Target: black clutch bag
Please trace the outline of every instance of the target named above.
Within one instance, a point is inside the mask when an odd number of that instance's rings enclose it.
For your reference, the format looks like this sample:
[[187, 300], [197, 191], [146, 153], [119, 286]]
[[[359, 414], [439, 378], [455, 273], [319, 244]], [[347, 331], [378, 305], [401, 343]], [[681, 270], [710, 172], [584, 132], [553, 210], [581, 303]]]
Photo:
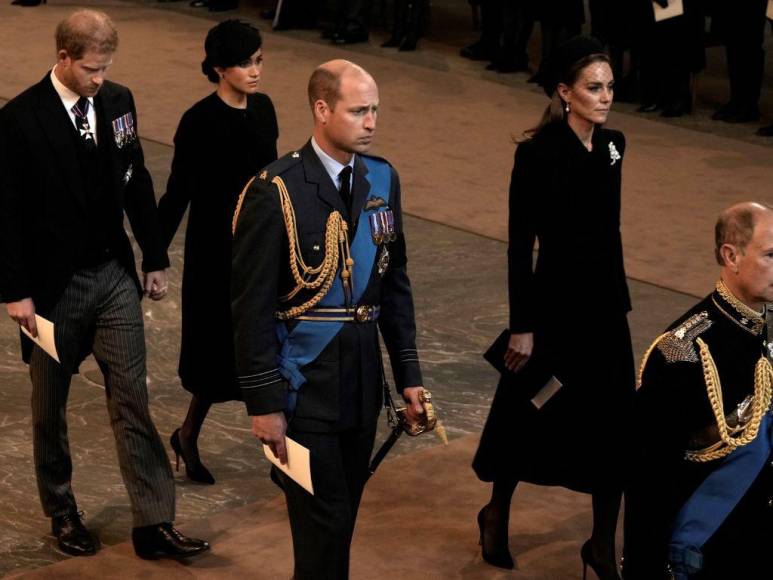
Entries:
[[511, 333], [510, 333], [509, 329], [504, 329], [482, 356], [488, 362], [501, 374], [510, 373], [508, 374], [513, 374], [505, 365], [504, 357], [507, 350]]
[[507, 376], [511, 378], [519, 377], [520, 391], [524, 398], [528, 399], [535, 408], [539, 409], [557, 394], [563, 385], [553, 374], [544, 357], [532, 356], [522, 370], [515, 374], [505, 366], [504, 357], [508, 347], [511, 334], [509, 329], [504, 329], [483, 355], [484, 359], [492, 365], [503, 377]]

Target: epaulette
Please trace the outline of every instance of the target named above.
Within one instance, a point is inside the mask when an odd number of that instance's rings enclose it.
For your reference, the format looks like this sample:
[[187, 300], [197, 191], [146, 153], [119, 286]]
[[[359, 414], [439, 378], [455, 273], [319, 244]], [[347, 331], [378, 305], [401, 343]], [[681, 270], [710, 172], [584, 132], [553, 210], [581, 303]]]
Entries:
[[302, 154], [298, 151], [293, 151], [281, 157], [267, 166], [257, 174], [257, 178], [264, 181], [269, 182], [275, 177], [281, 175], [291, 168], [300, 163], [302, 159]]
[[713, 325], [713, 321], [709, 317], [708, 312], [703, 311], [692, 316], [675, 328], [665, 334], [657, 344], [658, 349], [669, 363], [680, 362], [700, 362], [699, 354], [695, 343], [696, 339]]

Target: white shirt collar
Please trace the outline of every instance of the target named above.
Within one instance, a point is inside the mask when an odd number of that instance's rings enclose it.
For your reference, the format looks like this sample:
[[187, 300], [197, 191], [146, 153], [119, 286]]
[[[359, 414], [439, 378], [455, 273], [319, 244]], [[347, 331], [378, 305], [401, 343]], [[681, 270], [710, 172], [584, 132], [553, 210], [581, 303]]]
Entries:
[[[57, 77], [55, 73], [56, 65], [51, 69], [50, 78], [52, 83], [56, 91], [68, 112], [71, 112], [72, 107], [76, 104], [80, 97], [79, 95], [64, 85]], [[93, 97], [87, 97], [88, 100], [92, 109], [94, 104]]]
[[348, 164], [342, 164], [323, 151], [313, 136], [311, 139], [311, 144], [314, 150], [332, 181], [336, 188], [340, 188], [340, 180], [339, 173], [347, 166], [354, 168], [355, 155], [353, 154]]

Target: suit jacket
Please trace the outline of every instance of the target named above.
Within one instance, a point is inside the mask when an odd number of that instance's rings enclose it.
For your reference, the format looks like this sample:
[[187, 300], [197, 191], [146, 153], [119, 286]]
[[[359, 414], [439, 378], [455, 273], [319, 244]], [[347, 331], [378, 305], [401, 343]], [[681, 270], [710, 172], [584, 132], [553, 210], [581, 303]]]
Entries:
[[[42, 80], [9, 102], [0, 112], [0, 295], [5, 303], [31, 297], [39, 313], [44, 316], [57, 302], [86, 250], [89, 223], [87, 219], [88, 201], [73, 139], [76, 130], [47, 74]], [[138, 138], [119, 147], [113, 134], [112, 121], [128, 113], [132, 114], [137, 129], [135, 105], [130, 91], [123, 86], [106, 81], [94, 99], [99, 149], [107, 147], [107, 174], [101, 182], [102, 194], [112, 196], [110, 231], [115, 233], [111, 245], [116, 258], [127, 270], [141, 291], [130, 242], [123, 226], [124, 210], [128, 216], [133, 233], [143, 252], [143, 271], [156, 271], [168, 267], [169, 263], [159, 230], [156, 204], [150, 175], [145, 167], [142, 149]]]
[[[276, 359], [279, 346], [277, 342], [275, 312], [303, 302], [311, 295], [303, 292], [287, 303], [280, 303], [278, 298], [294, 287], [289, 269], [287, 235], [277, 189], [270, 179], [278, 175], [284, 180], [293, 203], [301, 252], [307, 265], [313, 268], [323, 262], [326, 219], [333, 210], [339, 211], [351, 225], [351, 240], [357, 227], [369, 227], [368, 222], [355, 222], [370, 194], [365, 163], [356, 156], [352, 180], [353, 207], [351, 216], [311, 145], [307, 143], [300, 151], [286, 155], [267, 167], [266, 172], [254, 181], [244, 197], [233, 241], [232, 310], [234, 325], [237, 375], [248, 411], [252, 416], [286, 409], [288, 385], [278, 372]], [[381, 363], [378, 333], [379, 328], [390, 356], [397, 389], [423, 384], [416, 350], [413, 300], [408, 276], [400, 206], [400, 186], [397, 174], [392, 170], [390, 205], [395, 215], [397, 239], [388, 246], [392, 261], [382, 277], [374, 268], [359, 304], [382, 306], [378, 323], [347, 323], [315, 360], [300, 370], [307, 380], [301, 388], [293, 420], [293, 427], [300, 430], [333, 431], [373, 423], [378, 416], [381, 400]]]

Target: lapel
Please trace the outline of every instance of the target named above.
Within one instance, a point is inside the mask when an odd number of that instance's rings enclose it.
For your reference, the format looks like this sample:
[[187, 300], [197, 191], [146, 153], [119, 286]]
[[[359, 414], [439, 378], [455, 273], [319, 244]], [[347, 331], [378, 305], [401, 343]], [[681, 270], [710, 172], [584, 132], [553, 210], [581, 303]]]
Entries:
[[355, 232], [358, 225], [360, 215], [370, 192], [370, 183], [366, 177], [368, 173], [367, 167], [362, 159], [359, 155], [355, 155], [355, 160], [353, 173], [352, 190], [353, 197], [352, 204], [352, 216], [355, 227]]
[[310, 141], [302, 148], [301, 153], [306, 181], [317, 186], [317, 195], [324, 203], [333, 209], [339, 211], [343, 217], [348, 217], [348, 211], [345, 207], [339, 192], [335, 186], [315, 152]]
[[55, 158], [59, 164], [66, 183], [75, 198], [82, 206], [86, 206], [86, 201], [80, 166], [76, 152], [73, 137], [77, 135], [75, 128], [65, 108], [48, 75], [39, 84], [40, 89], [38, 106], [36, 111], [41, 127], [53, 150]]

